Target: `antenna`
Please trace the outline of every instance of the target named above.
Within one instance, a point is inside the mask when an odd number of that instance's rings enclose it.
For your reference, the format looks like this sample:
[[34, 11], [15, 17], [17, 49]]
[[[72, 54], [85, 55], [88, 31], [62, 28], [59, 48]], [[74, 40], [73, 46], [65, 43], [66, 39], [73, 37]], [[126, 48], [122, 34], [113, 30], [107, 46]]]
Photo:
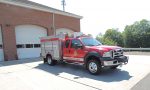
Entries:
[[65, 10], [66, 3], [65, 0], [60, 1], [62, 2], [63, 10], [64, 12]]

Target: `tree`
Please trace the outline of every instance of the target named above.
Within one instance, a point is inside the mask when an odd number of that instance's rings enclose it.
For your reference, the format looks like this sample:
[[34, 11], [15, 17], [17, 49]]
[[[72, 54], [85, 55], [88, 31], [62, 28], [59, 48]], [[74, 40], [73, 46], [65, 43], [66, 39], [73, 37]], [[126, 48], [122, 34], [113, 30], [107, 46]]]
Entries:
[[145, 47], [150, 47], [150, 39], [149, 41], [150, 35], [150, 22], [144, 19], [143, 20], [135, 22], [135, 23], [131, 25], [127, 25], [125, 28], [124, 33], [125, 45], [126, 47], [137, 48], [142, 47], [147, 48]]
[[115, 43], [112, 39], [104, 38], [102, 34], [100, 34], [96, 36], [96, 39], [102, 43], [102, 44], [107, 45], [116, 45], [116, 41]]
[[102, 44], [113, 45], [124, 46], [122, 33], [117, 30], [119, 29], [108, 29], [103, 36], [102, 34], [97, 35], [96, 39], [102, 42], [104, 43]]
[[88, 36], [93, 37], [92, 34], [88, 34]]
[[111, 41], [115, 42], [116, 45], [120, 46], [124, 46], [123, 42], [123, 38], [122, 33], [117, 30], [119, 29], [108, 29], [105, 33], [104, 35], [104, 39], [113, 40]]

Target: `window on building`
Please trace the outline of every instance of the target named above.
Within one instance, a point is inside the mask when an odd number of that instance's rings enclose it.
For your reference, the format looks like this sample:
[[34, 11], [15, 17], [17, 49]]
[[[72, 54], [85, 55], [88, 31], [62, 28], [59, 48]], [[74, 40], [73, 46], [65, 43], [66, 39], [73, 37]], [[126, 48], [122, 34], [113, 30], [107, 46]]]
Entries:
[[33, 44], [26, 44], [26, 48], [33, 48]]
[[40, 44], [34, 44], [34, 48], [40, 48]]
[[17, 44], [16, 47], [19, 48], [25, 48], [25, 45], [23, 44]]
[[0, 49], [4, 48], [3, 47], [1, 43], [0, 45]]

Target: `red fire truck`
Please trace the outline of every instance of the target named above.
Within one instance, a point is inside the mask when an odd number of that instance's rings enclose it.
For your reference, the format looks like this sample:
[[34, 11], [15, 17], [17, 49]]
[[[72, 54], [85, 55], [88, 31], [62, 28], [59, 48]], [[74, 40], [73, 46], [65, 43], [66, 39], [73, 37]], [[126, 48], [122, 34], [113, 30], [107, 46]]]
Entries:
[[95, 75], [100, 73], [102, 68], [105, 67], [109, 67], [113, 69], [116, 69], [118, 66], [127, 64], [128, 62], [128, 57], [123, 55], [123, 51], [121, 47], [116, 46], [112, 46], [102, 45], [100, 42], [93, 38], [89, 36], [83, 35], [80, 33], [76, 33], [75, 32], [74, 37], [70, 38], [65, 35], [66, 34], [61, 34], [53, 36], [42, 37], [41, 40], [41, 55], [43, 59], [44, 63], [47, 63], [52, 66], [56, 64], [59, 60], [59, 62], [64, 62], [72, 64], [75, 64], [84, 65], [84, 66], [90, 73]]

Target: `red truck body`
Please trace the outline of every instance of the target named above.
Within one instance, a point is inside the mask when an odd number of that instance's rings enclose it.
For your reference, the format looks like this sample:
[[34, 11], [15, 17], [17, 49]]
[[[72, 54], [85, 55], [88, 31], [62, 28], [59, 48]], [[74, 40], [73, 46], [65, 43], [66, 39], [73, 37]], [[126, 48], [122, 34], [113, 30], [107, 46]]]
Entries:
[[[111, 46], [103, 45], [95, 39], [91, 37], [87, 36], [82, 36], [74, 38], [65, 38], [65, 36], [61, 37], [59, 37], [51, 36], [53, 37], [41, 38], [41, 48], [42, 52], [41, 54], [43, 58], [44, 62], [48, 62], [48, 64], [53, 65], [57, 63], [55, 62], [62, 61], [67, 63], [84, 65], [89, 71], [92, 74], [98, 74], [101, 70], [104, 67], [108, 67], [115, 68], [119, 66], [120, 65], [127, 64], [128, 62], [128, 57], [123, 55], [123, 51], [121, 47], [115, 46]], [[57, 54], [59, 55], [56, 55]]]

